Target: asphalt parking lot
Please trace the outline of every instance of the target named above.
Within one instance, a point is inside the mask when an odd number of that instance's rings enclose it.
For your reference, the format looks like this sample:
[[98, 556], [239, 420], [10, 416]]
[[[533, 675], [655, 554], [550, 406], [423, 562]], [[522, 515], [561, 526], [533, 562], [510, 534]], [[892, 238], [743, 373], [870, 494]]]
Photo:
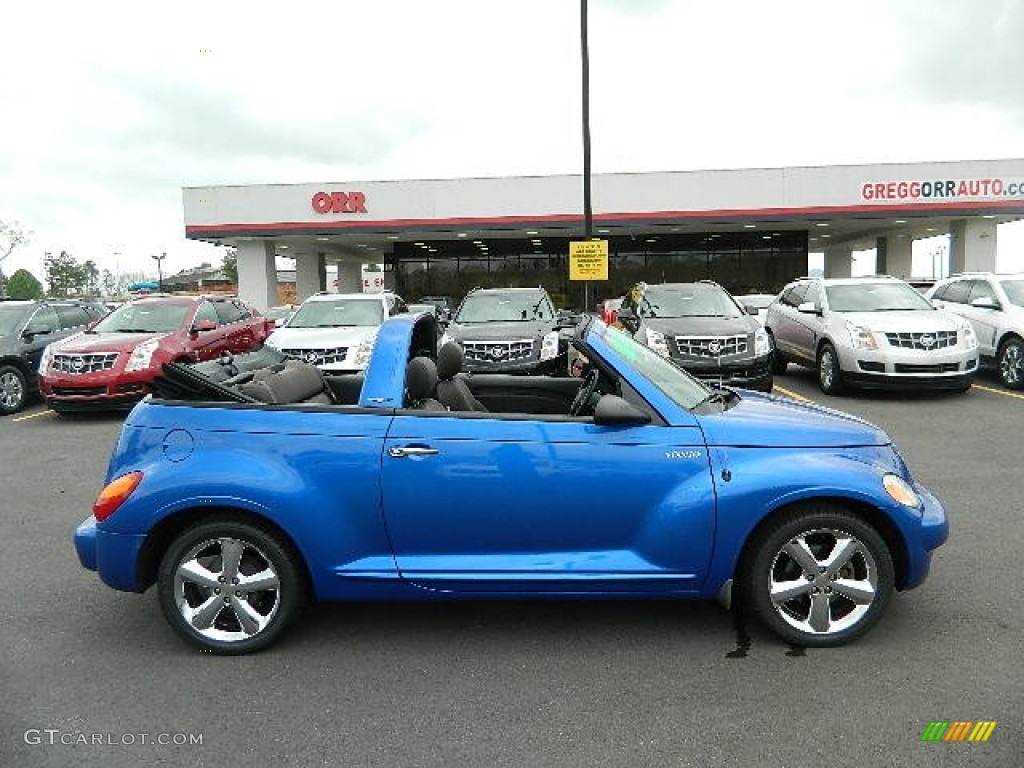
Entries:
[[[777, 379], [777, 393], [810, 400], [861, 415], [889, 431], [917, 477], [943, 501], [951, 518], [951, 539], [938, 553], [925, 586], [897, 596], [880, 625], [863, 640], [842, 649], [800, 651], [710, 604], [658, 602], [532, 602], [313, 606], [283, 642], [263, 654], [232, 659], [203, 655], [180, 643], [163, 622], [154, 596], [115, 593], [79, 567], [69, 536], [89, 510], [121, 423], [117, 415], [60, 419], [40, 406], [0, 421], [0, 576], [5, 587], [0, 607], [0, 766], [463, 766], [832, 766], [1012, 766], [1024, 756], [1024, 593], [1020, 590], [1023, 510], [1019, 462], [1024, 423], [1024, 397], [985, 377], [965, 396], [868, 394], [838, 398], [821, 395], [810, 372], [793, 371]], [[932, 720], [994, 720], [999, 723], [986, 743], [921, 743], [921, 734]], [[164, 734], [185, 744], [151, 744]]]

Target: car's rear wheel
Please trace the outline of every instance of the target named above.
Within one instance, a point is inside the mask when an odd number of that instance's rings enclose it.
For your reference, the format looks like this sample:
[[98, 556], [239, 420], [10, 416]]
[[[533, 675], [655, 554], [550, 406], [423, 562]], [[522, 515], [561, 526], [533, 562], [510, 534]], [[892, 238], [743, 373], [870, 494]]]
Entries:
[[888, 603], [894, 586], [894, 570], [891, 555], [883, 539], [872, 526], [838, 505], [822, 503], [795, 510], [779, 520], [756, 541], [740, 575], [743, 602], [762, 623], [789, 643], [802, 646], [823, 647], [842, 645], [862, 636], [879, 620]]
[[840, 394], [844, 388], [843, 378], [838, 356], [832, 344], [826, 341], [819, 351], [817, 368], [820, 389], [826, 394], [833, 395]]
[[998, 358], [1000, 377], [1003, 385], [1011, 389], [1019, 389], [1024, 388], [1024, 341], [1018, 338], [1011, 338], [1001, 345]]
[[23, 408], [27, 399], [27, 383], [24, 374], [16, 367], [12, 365], [0, 366], [0, 415], [5, 415], [15, 413]]
[[205, 522], [187, 529], [174, 540], [163, 557], [158, 575], [159, 602], [165, 617], [177, 633], [190, 643], [205, 651], [228, 655], [249, 653], [266, 647], [276, 640], [297, 615], [305, 600], [306, 588], [301, 567], [290, 546], [256, 525], [236, 520], [224, 519]]

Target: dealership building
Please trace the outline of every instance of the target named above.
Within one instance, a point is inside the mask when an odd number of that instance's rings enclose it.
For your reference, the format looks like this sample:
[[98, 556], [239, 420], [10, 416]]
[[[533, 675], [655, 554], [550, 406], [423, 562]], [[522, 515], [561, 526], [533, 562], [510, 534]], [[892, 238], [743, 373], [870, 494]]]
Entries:
[[[585, 297], [617, 296], [638, 279], [651, 283], [714, 279], [735, 292], [775, 292], [790, 279], [806, 273], [808, 252], [824, 252], [826, 276], [850, 276], [853, 251], [876, 249], [878, 272], [911, 279], [912, 241], [948, 233], [950, 272], [995, 270], [997, 224], [1024, 219], [1024, 159], [606, 174], [592, 176], [593, 234], [609, 243], [608, 280], [583, 284], [569, 280], [569, 242], [583, 238], [582, 179], [579, 175], [200, 187], [183, 189], [186, 237], [237, 248], [239, 295], [262, 308], [276, 303], [276, 256], [294, 258], [298, 299], [323, 290], [360, 291], [362, 265], [384, 263], [386, 283], [412, 302], [424, 294], [460, 297], [475, 286], [545, 286], [562, 307], [583, 307]], [[328, 265], [337, 265], [337, 285], [327, 285]]]

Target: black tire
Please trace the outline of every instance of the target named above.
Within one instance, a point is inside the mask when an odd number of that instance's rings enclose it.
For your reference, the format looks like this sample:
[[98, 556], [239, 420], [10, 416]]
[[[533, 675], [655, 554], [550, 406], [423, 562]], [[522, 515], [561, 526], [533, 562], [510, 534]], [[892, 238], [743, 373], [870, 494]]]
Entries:
[[1016, 337], [1011, 337], [1002, 343], [999, 350], [998, 359], [998, 366], [1000, 378], [1004, 386], [1010, 389], [1017, 390], [1024, 388], [1024, 341]]
[[[786, 372], [788, 365], [788, 361], [784, 354], [775, 346], [772, 356], [771, 369], [773, 374], [780, 375]], [[774, 345], [774, 338], [773, 340], [773, 347]]]
[[[822, 502], [796, 508], [775, 521], [754, 540], [738, 576], [741, 595], [740, 605], [754, 614], [758, 620], [788, 643], [808, 647], [831, 647], [846, 644], [865, 634], [881, 617], [891, 597], [894, 586], [894, 570], [891, 553], [879, 533], [865, 521], [837, 504]], [[840, 546], [841, 536], [851, 542], [851, 555], [840, 562], [835, 574], [821, 564]], [[778, 592], [793, 595], [787, 601]], [[772, 597], [773, 583], [778, 597]]]
[[840, 395], [845, 389], [842, 372], [838, 356], [833, 345], [829, 342], [825, 342], [821, 347], [818, 354], [817, 362], [818, 382], [823, 393], [830, 395]]
[[8, 415], [20, 411], [24, 406], [28, 398], [28, 387], [25, 375], [19, 368], [13, 365], [1, 365], [0, 370], [0, 415]]
[[[291, 624], [305, 603], [308, 591], [301, 562], [290, 545], [256, 525], [232, 517], [206, 521], [185, 530], [170, 545], [161, 561], [157, 583], [160, 606], [168, 623], [186, 641], [204, 651], [224, 655], [238, 655], [258, 651], [272, 644]], [[238, 553], [237, 569], [224, 559], [225, 549]], [[187, 574], [179, 570], [185, 563], [192, 563]], [[246, 577], [253, 581], [246, 592]], [[264, 577], [258, 581], [252, 578], [258, 574]], [[269, 586], [272, 578], [276, 579], [276, 586]]]

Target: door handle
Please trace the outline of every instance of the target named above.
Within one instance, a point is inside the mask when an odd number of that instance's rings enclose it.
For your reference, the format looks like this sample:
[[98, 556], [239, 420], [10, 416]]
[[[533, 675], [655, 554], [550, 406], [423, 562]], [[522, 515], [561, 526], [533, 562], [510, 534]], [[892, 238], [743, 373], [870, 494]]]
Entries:
[[394, 458], [400, 458], [412, 456], [419, 456], [436, 455], [439, 453], [438, 449], [426, 447], [392, 447], [388, 449], [388, 455]]

